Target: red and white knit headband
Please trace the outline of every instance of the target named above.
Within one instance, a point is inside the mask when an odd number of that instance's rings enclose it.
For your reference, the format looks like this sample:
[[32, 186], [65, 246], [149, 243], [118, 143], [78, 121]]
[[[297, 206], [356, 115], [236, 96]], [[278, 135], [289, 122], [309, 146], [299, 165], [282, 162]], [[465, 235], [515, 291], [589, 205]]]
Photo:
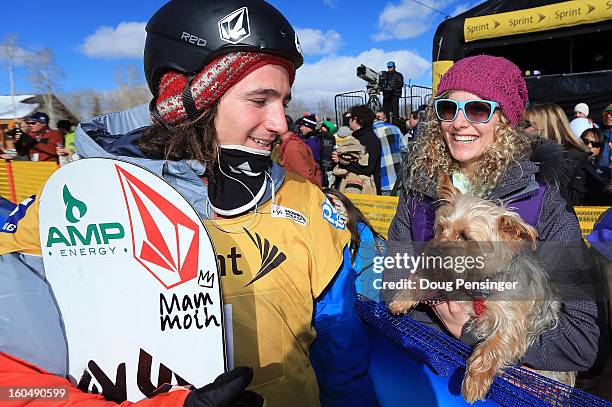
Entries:
[[[211, 62], [195, 77], [191, 83], [190, 88], [197, 111], [202, 112], [207, 109], [236, 83], [258, 68], [268, 64], [278, 65], [285, 68], [290, 76], [290, 83], [293, 83], [295, 76], [295, 69], [289, 60], [274, 55], [251, 52], [235, 52], [222, 55]], [[165, 124], [172, 126], [188, 121], [189, 117], [182, 100], [182, 94], [188, 80], [187, 75], [174, 71], [168, 71], [161, 77], [156, 104], [157, 109]]]

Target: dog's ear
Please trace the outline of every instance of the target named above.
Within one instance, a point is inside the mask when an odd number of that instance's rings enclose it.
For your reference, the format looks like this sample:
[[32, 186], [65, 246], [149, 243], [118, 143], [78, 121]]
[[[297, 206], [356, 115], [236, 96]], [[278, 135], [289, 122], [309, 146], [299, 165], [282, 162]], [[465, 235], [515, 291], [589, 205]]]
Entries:
[[517, 216], [509, 215], [502, 215], [498, 220], [498, 229], [500, 234], [506, 238], [503, 240], [514, 241], [523, 241], [531, 243], [532, 249], [535, 251], [537, 239], [537, 231]]
[[439, 200], [447, 201], [448, 202], [452, 202], [455, 200], [456, 196], [460, 194], [460, 191], [452, 185], [451, 177], [446, 173], [442, 173], [438, 178], [437, 191], [436, 189], [437, 195]]

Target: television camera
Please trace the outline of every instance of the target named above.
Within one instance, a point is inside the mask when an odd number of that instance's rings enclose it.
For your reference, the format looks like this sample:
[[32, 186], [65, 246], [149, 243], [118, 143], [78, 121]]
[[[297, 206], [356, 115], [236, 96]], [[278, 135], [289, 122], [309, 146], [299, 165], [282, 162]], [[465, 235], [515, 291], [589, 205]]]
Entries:
[[366, 86], [367, 93], [369, 97], [367, 103], [373, 111], [381, 110], [382, 105], [378, 96], [383, 89], [384, 91], [387, 84], [387, 72], [385, 71], [378, 72], [362, 64], [357, 67], [356, 75], [367, 83]]
[[378, 72], [362, 64], [357, 67], [356, 75], [361, 79], [367, 82], [366, 88], [369, 94], [377, 94], [386, 87], [386, 76], [387, 72], [385, 71]]

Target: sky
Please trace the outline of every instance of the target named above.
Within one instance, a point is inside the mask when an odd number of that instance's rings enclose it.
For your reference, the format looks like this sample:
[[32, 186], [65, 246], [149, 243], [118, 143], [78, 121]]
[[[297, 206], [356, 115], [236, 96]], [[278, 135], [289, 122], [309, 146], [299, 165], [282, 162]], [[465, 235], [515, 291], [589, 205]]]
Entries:
[[[376, 70], [384, 70], [387, 61], [393, 60], [408, 83], [431, 86], [431, 57], [433, 36], [438, 25], [444, 20], [445, 16], [417, 3], [425, 3], [453, 17], [475, 6], [482, 1], [444, 0], [268, 0], [283, 13], [298, 32], [305, 59], [305, 65], [298, 70], [292, 96], [308, 103], [324, 98], [331, 100], [337, 92], [365, 89], [365, 82], [355, 76], [356, 67], [362, 63]], [[149, 17], [166, 1], [160, 0], [111, 0], [99, 1], [55, 0], [29, 0], [26, 7], [19, 1], [10, 1], [3, 5], [3, 20], [0, 26], [0, 43], [9, 35], [17, 35], [17, 44], [24, 55], [45, 48], [51, 49], [64, 75], [57, 80], [57, 93], [78, 91], [88, 89], [103, 91], [117, 87], [117, 72], [131, 65], [141, 72], [145, 34], [144, 27]], [[15, 68], [15, 93], [20, 94], [36, 93], [29, 79], [29, 71], [21, 64]], [[0, 59], [0, 94], [9, 95], [7, 61]]]

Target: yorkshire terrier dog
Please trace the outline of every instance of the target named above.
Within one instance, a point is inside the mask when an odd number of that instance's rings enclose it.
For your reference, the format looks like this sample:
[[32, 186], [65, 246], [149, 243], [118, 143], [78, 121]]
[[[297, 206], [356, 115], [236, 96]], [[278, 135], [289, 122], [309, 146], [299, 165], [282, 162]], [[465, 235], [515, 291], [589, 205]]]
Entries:
[[[436, 270], [427, 276], [428, 280], [454, 280], [458, 277], [471, 281], [518, 282], [515, 290], [466, 291], [453, 299], [461, 299], [460, 305], [471, 317], [467, 328], [479, 341], [468, 361], [462, 385], [463, 397], [470, 403], [485, 398], [496, 374], [518, 362], [528, 349], [543, 332], [554, 327], [558, 321], [559, 302], [555, 300], [546, 272], [535, 260], [532, 253], [535, 249], [537, 232], [515, 213], [504, 207], [474, 196], [461, 194], [452, 184], [449, 176], [442, 176], [438, 184], [437, 193], [443, 205], [436, 211], [435, 236], [427, 252], [443, 253], [453, 255], [483, 256], [482, 267], [457, 275], [455, 270]], [[406, 313], [421, 301], [433, 305], [445, 297], [420, 288], [420, 284], [415, 284], [416, 288], [398, 292], [388, 307], [393, 314]], [[540, 372], [539, 373], [573, 387], [575, 380], [575, 372]], [[416, 282], [425, 275], [418, 270], [408, 279]]]

